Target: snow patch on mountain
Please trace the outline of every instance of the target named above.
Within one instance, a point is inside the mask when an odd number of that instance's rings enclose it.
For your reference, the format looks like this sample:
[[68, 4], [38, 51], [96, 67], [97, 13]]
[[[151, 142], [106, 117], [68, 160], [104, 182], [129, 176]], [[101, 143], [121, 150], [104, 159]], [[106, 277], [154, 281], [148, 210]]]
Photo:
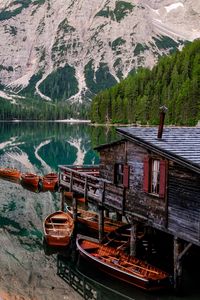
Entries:
[[183, 3], [179, 2], [175, 3], [174, 3], [170, 5], [166, 6], [165, 7], [165, 8], [167, 11], [168, 14], [169, 12], [176, 9], [180, 7], [184, 7]]
[[[81, 103], [85, 99], [89, 99], [93, 95], [126, 77], [132, 71], [142, 66], [151, 68], [158, 60], [161, 55], [166, 55], [183, 43], [200, 37], [200, 1], [190, 0], [129, 0], [125, 1], [107, 0], [97, 1], [83, 0], [52, 0], [37, 2], [26, 1], [11, 1], [0, 1], [0, 33], [1, 37], [0, 60], [0, 84], [9, 90], [19, 92], [33, 83], [34, 92], [47, 101], [53, 101], [58, 98], [56, 91], [52, 92], [54, 86], [50, 86], [51, 74], [55, 79], [58, 71], [65, 70], [66, 74], [65, 80], [60, 80], [57, 91], [66, 90], [61, 97], [62, 100], [68, 100]], [[37, 77], [37, 81], [31, 81]]]

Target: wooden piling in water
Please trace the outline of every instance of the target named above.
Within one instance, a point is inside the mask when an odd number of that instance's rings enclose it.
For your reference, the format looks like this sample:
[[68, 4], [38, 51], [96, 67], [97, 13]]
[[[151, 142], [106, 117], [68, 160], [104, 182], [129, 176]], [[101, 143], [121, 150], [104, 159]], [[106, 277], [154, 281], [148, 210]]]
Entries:
[[98, 208], [98, 212], [99, 216], [98, 221], [99, 221], [98, 225], [99, 233], [99, 241], [101, 242], [103, 240], [104, 234], [104, 207], [100, 205]]
[[72, 204], [73, 214], [73, 218], [76, 225], [77, 219], [77, 197], [75, 196], [73, 196]]
[[136, 256], [136, 250], [137, 234], [137, 224], [134, 222], [132, 222], [131, 225], [131, 230], [130, 245], [130, 255], [132, 256]]
[[60, 194], [61, 200], [61, 211], [64, 211], [65, 203], [65, 199], [64, 190], [62, 190]]

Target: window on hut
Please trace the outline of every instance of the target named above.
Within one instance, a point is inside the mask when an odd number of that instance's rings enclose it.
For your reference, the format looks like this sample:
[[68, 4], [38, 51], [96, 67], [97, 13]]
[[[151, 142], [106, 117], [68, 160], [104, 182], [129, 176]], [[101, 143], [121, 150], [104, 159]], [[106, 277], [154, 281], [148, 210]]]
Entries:
[[116, 163], [114, 167], [114, 184], [118, 185], [122, 185], [127, 188], [129, 187], [129, 166], [127, 164], [117, 163]]
[[156, 159], [149, 157], [147, 157], [144, 161], [144, 182], [143, 186], [145, 192], [153, 194], [163, 198], [165, 197], [166, 187], [166, 178], [167, 162], [166, 160], [162, 160]]
[[152, 163], [151, 167], [152, 173], [151, 171], [150, 188], [150, 192], [154, 194], [159, 195], [160, 179], [160, 162], [161, 161], [157, 160], [152, 159]]

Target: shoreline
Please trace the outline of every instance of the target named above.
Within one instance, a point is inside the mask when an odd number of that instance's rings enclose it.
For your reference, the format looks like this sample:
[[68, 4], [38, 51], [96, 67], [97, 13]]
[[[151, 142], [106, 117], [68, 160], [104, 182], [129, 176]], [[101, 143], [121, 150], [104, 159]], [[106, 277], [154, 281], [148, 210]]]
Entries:
[[0, 123], [28, 123], [28, 122], [31, 123], [91, 123], [91, 120], [72, 119], [64, 119], [62, 120], [0, 120]]

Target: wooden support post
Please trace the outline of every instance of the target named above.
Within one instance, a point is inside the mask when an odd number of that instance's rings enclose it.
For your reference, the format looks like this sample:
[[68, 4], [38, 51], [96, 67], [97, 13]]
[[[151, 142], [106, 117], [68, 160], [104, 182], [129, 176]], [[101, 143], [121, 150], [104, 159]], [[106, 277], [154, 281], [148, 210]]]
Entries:
[[147, 227], [147, 244], [146, 253], [148, 260], [152, 255], [152, 244], [154, 232], [153, 233], [153, 228], [151, 227]]
[[77, 221], [77, 198], [75, 197], [73, 197], [72, 205], [73, 213], [73, 217], [75, 224]]
[[65, 199], [64, 190], [62, 190], [60, 196], [61, 194], [61, 211], [64, 211], [64, 207], [66, 206], [64, 206], [65, 202]]
[[87, 194], [88, 184], [87, 183], [88, 179], [86, 176], [85, 180], [84, 193], [85, 202], [87, 202]]
[[107, 209], [105, 209], [104, 213], [105, 217], [109, 218], [109, 210]]
[[178, 294], [181, 290], [182, 276], [182, 259], [192, 246], [192, 243], [188, 243], [185, 247], [183, 247], [183, 243], [181, 243], [180, 239], [179, 239], [176, 237], [174, 237], [174, 288], [177, 292]]
[[178, 292], [180, 291], [180, 287], [182, 275], [182, 267], [181, 258], [180, 260], [179, 255], [181, 251], [181, 247], [180, 240], [176, 237], [174, 237], [174, 289]]
[[74, 227], [71, 243], [71, 251], [72, 249], [71, 255], [72, 261], [75, 262], [76, 260], [76, 244], [77, 228], [77, 200], [76, 196], [73, 196], [72, 204], [72, 208], [74, 223]]
[[99, 232], [99, 242], [101, 242], [103, 238], [104, 234], [104, 208], [103, 206], [99, 206], [99, 216], [98, 220], [99, 222], [98, 226]]
[[70, 176], [70, 184], [69, 191], [72, 192], [73, 180], [73, 173], [71, 171]]
[[137, 240], [136, 242], [137, 234], [137, 224], [133, 222], [131, 224], [131, 231], [130, 246], [130, 255], [132, 256], [136, 256], [136, 244]]
[[116, 212], [116, 220], [118, 221], [122, 221], [122, 214], [121, 214], [118, 212]]

